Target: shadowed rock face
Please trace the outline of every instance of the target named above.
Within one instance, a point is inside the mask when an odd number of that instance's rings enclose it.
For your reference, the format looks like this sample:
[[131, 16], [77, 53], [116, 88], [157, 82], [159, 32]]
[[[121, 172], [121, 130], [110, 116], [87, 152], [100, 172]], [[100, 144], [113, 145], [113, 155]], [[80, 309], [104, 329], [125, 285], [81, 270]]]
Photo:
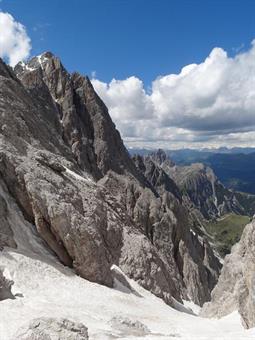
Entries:
[[222, 317], [236, 310], [238, 310], [242, 318], [244, 326], [248, 328], [255, 326], [255, 219], [245, 227], [240, 242], [233, 247], [231, 254], [226, 256], [221, 274], [218, 283], [212, 293], [212, 301], [203, 307], [202, 314], [207, 317]]
[[12, 286], [14, 282], [5, 278], [0, 268], [0, 302], [1, 300], [10, 299], [14, 299], [14, 297], [12, 293], [11, 292], [11, 286]]
[[3, 189], [0, 180], [0, 251], [5, 246], [16, 248], [16, 242], [14, 241], [13, 232], [11, 228], [10, 224], [8, 220], [8, 212], [7, 203], [4, 198], [1, 194], [1, 192]]
[[77, 162], [82, 168], [90, 171], [96, 179], [102, 177], [108, 170], [112, 170], [118, 173], [124, 173], [129, 172], [137, 176], [135, 168], [129, 157], [128, 153], [124, 146], [119, 133], [116, 129], [109, 115], [106, 107], [94, 90], [92, 85], [88, 77], [84, 77], [77, 73], [70, 75], [63, 67], [59, 59], [49, 52], [34, 58], [25, 66], [18, 64], [15, 69], [16, 74], [31, 94], [38, 96], [39, 92], [42, 100], [42, 105], [49, 101], [49, 94], [52, 99], [52, 103], [55, 107], [55, 114], [50, 114], [50, 118], [58, 116], [64, 141], [70, 146]]
[[77, 273], [89, 280], [110, 286], [114, 283], [110, 267], [115, 263], [130, 277], [135, 279], [144, 287], [171, 304], [173, 296], [180, 301], [182, 297], [190, 297], [200, 305], [209, 299], [219, 271], [219, 264], [208, 243], [190, 233], [188, 213], [182, 204], [178, 189], [172, 180], [154, 164], [147, 165], [147, 172], [139, 171], [129, 156], [104, 104], [95, 92], [88, 78], [77, 74], [70, 75], [64, 68], [59, 59], [50, 53], [46, 53], [41, 56], [34, 58], [27, 64], [18, 64], [15, 69], [15, 74], [1, 62], [0, 65], [0, 98], [0, 174], [9, 193], [16, 201], [27, 220], [34, 224], [40, 235], [63, 263], [74, 268]]

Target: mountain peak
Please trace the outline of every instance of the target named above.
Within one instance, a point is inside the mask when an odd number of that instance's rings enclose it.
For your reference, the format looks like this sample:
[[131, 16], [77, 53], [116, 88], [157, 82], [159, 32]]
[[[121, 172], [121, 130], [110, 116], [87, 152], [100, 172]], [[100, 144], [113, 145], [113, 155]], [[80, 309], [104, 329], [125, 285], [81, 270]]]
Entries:
[[66, 72], [59, 58], [49, 51], [48, 51], [36, 56], [35, 56], [30, 59], [26, 62], [22, 61], [17, 64], [14, 68], [14, 72], [18, 77], [22, 77], [23, 75], [24, 74], [39, 70], [40, 69], [44, 70], [46, 66], [46, 65], [50, 63], [54, 65], [54, 68], [60, 68]]
[[44, 52], [40, 55], [37, 57], [41, 57], [50, 58], [56, 57], [51, 51], [48, 51]]
[[149, 154], [149, 157], [153, 159], [153, 161], [157, 163], [159, 165], [161, 165], [166, 162], [168, 163], [168, 166], [174, 166], [175, 164], [168, 156], [164, 150], [159, 148], [158, 150]]

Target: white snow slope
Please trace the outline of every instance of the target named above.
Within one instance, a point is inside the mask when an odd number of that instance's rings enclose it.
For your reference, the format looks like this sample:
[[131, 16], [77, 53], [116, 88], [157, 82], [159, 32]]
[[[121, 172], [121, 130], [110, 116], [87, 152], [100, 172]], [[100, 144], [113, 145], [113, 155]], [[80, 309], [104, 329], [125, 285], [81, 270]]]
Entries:
[[[48, 252], [33, 230], [33, 226], [24, 221], [16, 206], [10, 197], [6, 197], [11, 212], [10, 222], [15, 225], [14, 232], [19, 248], [15, 251], [7, 248], [0, 253], [0, 265], [4, 270], [4, 274], [14, 280], [13, 293], [18, 295], [15, 300], [5, 300], [0, 302], [0, 340], [6, 340], [15, 339], [14, 335], [19, 328], [34, 318], [41, 317], [63, 317], [74, 321], [81, 322], [88, 328], [90, 340], [125, 339], [148, 339], [217, 340], [255, 340], [255, 329], [244, 330], [240, 322], [240, 318], [237, 312], [219, 320], [201, 318], [184, 312], [185, 308], [180, 312], [168, 306], [161, 300], [142, 288], [134, 281], [127, 279], [133, 290], [129, 290], [116, 280], [115, 288], [111, 289], [85, 280], [75, 275], [72, 270], [61, 265], [53, 255]], [[128, 325], [139, 322], [145, 325], [145, 332], [138, 327]], [[25, 238], [20, 236], [25, 234]]]
[[[88, 327], [90, 339], [171, 339], [214, 340], [218, 339], [227, 340], [255, 339], [255, 329], [249, 330], [243, 330], [238, 313], [233, 314], [220, 320], [205, 319], [172, 309], [160, 300], [131, 280], [129, 282], [138, 295], [122, 289], [120, 282], [114, 290], [85, 280], [77, 276], [70, 270], [57, 263], [35, 256], [29, 257], [17, 252], [6, 250], [1, 255], [1, 265], [9, 269], [7, 273], [15, 282], [13, 292], [24, 295], [13, 300], [5, 300], [0, 303], [0, 340], [10, 340], [19, 327], [34, 318], [43, 316], [50, 317], [64, 317], [74, 321], [82, 322]], [[121, 329], [113, 327], [111, 321], [114, 317], [120, 320], [128, 318], [133, 321], [139, 321], [149, 328], [150, 334], [142, 336], [136, 336], [131, 332], [122, 333]]]

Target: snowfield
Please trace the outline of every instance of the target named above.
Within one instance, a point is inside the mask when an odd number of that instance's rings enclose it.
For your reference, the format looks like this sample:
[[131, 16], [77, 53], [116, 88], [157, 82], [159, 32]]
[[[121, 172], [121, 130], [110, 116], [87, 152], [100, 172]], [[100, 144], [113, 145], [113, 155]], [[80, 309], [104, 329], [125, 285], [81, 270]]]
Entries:
[[1, 267], [7, 268], [4, 274], [14, 280], [13, 292], [19, 296], [14, 300], [5, 300], [0, 303], [0, 340], [10, 340], [19, 328], [28, 321], [34, 318], [43, 316], [48, 317], [62, 317], [83, 323], [88, 327], [90, 339], [154, 339], [217, 340], [235, 340], [248, 339], [255, 340], [255, 329], [243, 330], [238, 313], [234, 313], [220, 320], [206, 319], [170, 308], [161, 300], [142, 288], [138, 284], [131, 280], [129, 282], [134, 291], [132, 292], [125, 287], [121, 283], [116, 281], [116, 288], [112, 289], [87, 281], [75, 275], [73, 271], [61, 265], [50, 257], [36, 254], [32, 257], [9, 249], [2, 251], [0, 258]]
[[237, 312], [219, 320], [206, 319], [193, 315], [199, 312], [199, 308], [190, 302], [185, 302], [185, 306], [176, 303], [178, 311], [166, 305], [163, 301], [141, 287], [135, 282], [127, 278], [117, 267], [113, 266], [114, 272], [118, 271], [129, 284], [131, 289], [116, 280], [114, 289], [90, 282], [79, 277], [70, 269], [62, 265], [48, 249], [35, 231], [35, 227], [26, 221], [15, 203], [9, 195], [1, 191], [5, 198], [10, 212], [9, 221], [13, 228], [14, 238], [18, 245], [18, 250], [5, 248], [0, 254], [0, 266], [4, 271], [4, 275], [14, 281], [13, 293], [17, 295], [15, 300], [5, 300], [0, 302], [0, 340], [20, 340], [14, 337], [18, 329], [32, 319], [42, 317], [66, 318], [72, 321], [81, 322], [88, 328], [89, 339], [93, 340], [134, 339], [151, 339], [158, 340], [162, 339], [203, 340], [255, 340], [255, 329], [245, 330], [242, 326]]

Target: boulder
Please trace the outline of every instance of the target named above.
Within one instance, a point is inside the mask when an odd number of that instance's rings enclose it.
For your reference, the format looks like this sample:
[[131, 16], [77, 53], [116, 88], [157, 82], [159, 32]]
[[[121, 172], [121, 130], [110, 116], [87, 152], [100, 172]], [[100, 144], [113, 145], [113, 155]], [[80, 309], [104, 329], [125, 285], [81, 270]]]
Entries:
[[62, 319], [50, 318], [43, 317], [41, 318], [33, 319], [28, 325], [24, 325], [21, 329], [19, 329], [13, 338], [13, 340], [57, 340], [87, 340], [89, 339], [87, 327], [80, 323], [73, 322], [67, 319], [61, 318]]

